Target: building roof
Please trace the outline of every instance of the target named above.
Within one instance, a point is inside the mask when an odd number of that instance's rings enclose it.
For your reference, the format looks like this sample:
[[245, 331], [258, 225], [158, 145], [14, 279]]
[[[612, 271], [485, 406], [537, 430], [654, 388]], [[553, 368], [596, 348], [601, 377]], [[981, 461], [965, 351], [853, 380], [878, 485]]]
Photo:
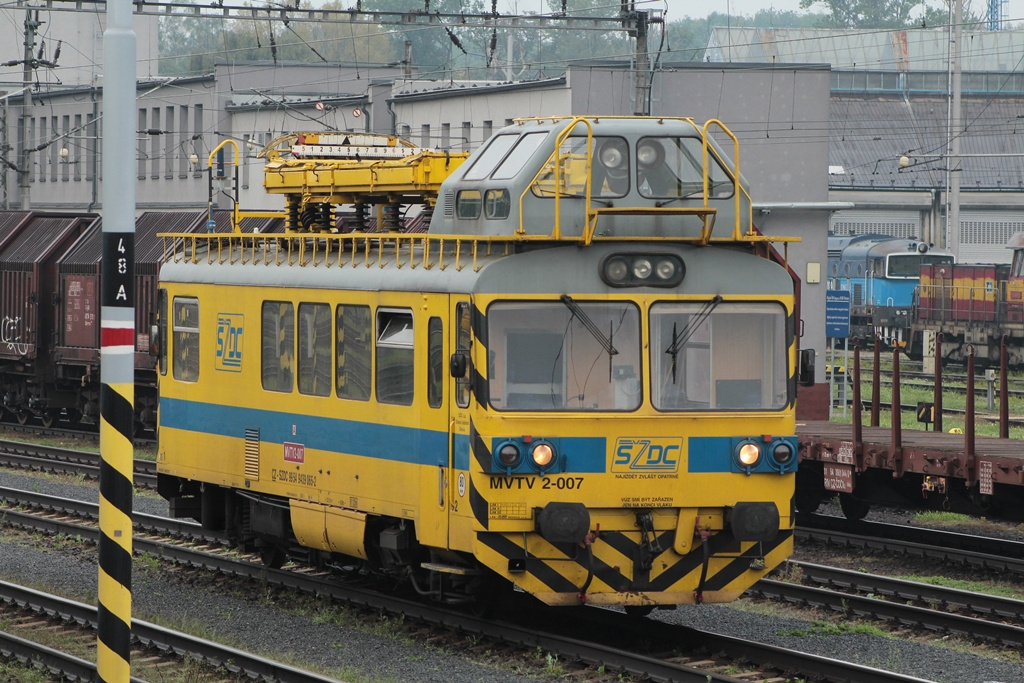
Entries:
[[[948, 99], [944, 96], [852, 95], [832, 92], [829, 166], [829, 183], [831, 189], [928, 189], [945, 187], [949, 136], [947, 128]], [[963, 97], [963, 132], [960, 137], [961, 171], [960, 185], [963, 190], [1005, 190], [1024, 191], [1024, 97]], [[899, 161], [905, 154], [908, 159], [907, 168], [900, 168]]]
[[[792, 28], [713, 27], [705, 52], [705, 62], [807, 63], [812, 62], [828, 63], [835, 69], [922, 71], [946, 71], [948, 67], [949, 32], [946, 28], [929, 28], [867, 31], [846, 29]], [[965, 71], [1011, 71], [1019, 68], [1024, 60], [1024, 30], [989, 31], [971, 29], [962, 33], [961, 68]]]

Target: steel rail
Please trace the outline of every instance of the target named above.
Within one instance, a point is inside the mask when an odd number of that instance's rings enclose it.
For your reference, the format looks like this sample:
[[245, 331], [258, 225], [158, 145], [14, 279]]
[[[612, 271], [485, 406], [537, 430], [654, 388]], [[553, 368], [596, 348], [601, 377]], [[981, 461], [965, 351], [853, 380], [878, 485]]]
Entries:
[[[13, 422], [7, 421], [3, 418], [6, 413], [0, 411], [0, 429], [8, 432], [19, 433], [32, 437], [44, 436], [58, 438], [89, 439], [98, 442], [99, 436], [96, 425], [88, 425], [77, 429], [57, 427], [44, 427], [38, 424]], [[156, 444], [156, 438], [136, 438], [134, 440], [136, 446], [152, 446]]]
[[[284, 683], [337, 683], [337, 679], [326, 677], [207, 640], [155, 625], [145, 621], [132, 619], [132, 639], [144, 646], [165, 652], [188, 653], [217, 668], [223, 668], [232, 673]], [[0, 601], [50, 617], [55, 616], [65, 622], [96, 629], [99, 620], [96, 607], [0, 580]], [[52, 654], [48, 655], [36, 646], [27, 656], [33, 662], [39, 661], [48, 667], [57, 666], [62, 672], [75, 673], [82, 680], [95, 680], [96, 673], [95, 665], [84, 660], [66, 661], [66, 654], [58, 659]], [[91, 675], [85, 676], [75, 671], [85, 664]], [[143, 682], [133, 677], [131, 681]], [[73, 667], [69, 671], [64, 666]]]
[[[81, 475], [91, 479], [98, 479], [101, 460], [99, 453], [54, 447], [0, 439], [0, 464], [20, 469], [40, 471], [59, 474]], [[148, 460], [135, 459], [133, 465], [133, 476], [135, 485], [144, 488], [156, 488], [156, 463]]]
[[[853, 590], [873, 593], [877, 588], [882, 595], [887, 586], [892, 597], [898, 597], [900, 590], [894, 583], [902, 583], [908, 598], [919, 591], [917, 586], [880, 576], [850, 572], [844, 577], [842, 571], [823, 567], [821, 571], [832, 571], [838, 585], [845, 590], [834, 590], [763, 578], [747, 592], [768, 598], [817, 607], [848, 615], [875, 618], [886, 621], [995, 642], [1010, 646], [1024, 646], [1024, 627], [923, 607], [916, 606], [846, 591]], [[918, 584], [921, 589], [933, 589], [937, 587]], [[821, 583], [829, 584], [827, 576]], [[1019, 611], [1020, 605], [1011, 610]], [[994, 600], [994, 596], [985, 596]]]
[[627, 629], [632, 635], [652, 643], [667, 643], [665, 647], [670, 649], [680, 643], [687, 643], [703, 651], [721, 653], [730, 659], [754, 663], [762, 667], [781, 670], [799, 679], [867, 683], [924, 683], [924, 679], [786, 648], [664, 622], [654, 619], [632, 619], [605, 608], [596, 608], [586, 617], [593, 629], [604, 632], [613, 638]]
[[981, 568], [1024, 575], [1024, 560], [1003, 557], [995, 555], [939, 547], [918, 543], [856, 535], [834, 531], [812, 530], [798, 528], [795, 535], [799, 541], [814, 541], [860, 549], [872, 549], [963, 565], [969, 565]]
[[[736, 679], [574, 639], [517, 627], [511, 624], [490, 622], [470, 615], [381, 594], [373, 591], [330, 582], [320, 576], [300, 572], [268, 568], [255, 563], [214, 553], [136, 537], [133, 541], [133, 549], [184, 565], [249, 579], [259, 579], [275, 585], [312, 594], [328, 596], [354, 605], [384, 610], [445, 627], [469, 631], [531, 648], [541, 647], [589, 662], [611, 666], [658, 681], [735, 683]], [[98, 530], [92, 527], [6, 509], [0, 515], [6, 524], [51, 534], [78, 535], [89, 541], [98, 541]]]
[[[471, 632], [534, 649], [539, 647], [596, 665], [603, 665], [657, 681], [736, 683], [737, 679], [705, 670], [641, 655], [614, 647], [549, 633], [537, 628], [487, 620], [465, 613], [441, 608], [340, 583], [322, 575], [298, 571], [275, 569], [234, 557], [136, 537], [132, 544], [136, 552], [149, 554], [181, 564], [245, 578], [256, 579], [287, 588], [317, 595], [325, 595], [350, 604], [396, 613], [438, 626]], [[724, 652], [732, 657], [834, 681], [858, 680], [867, 683], [916, 683], [919, 679], [887, 671], [824, 658], [717, 634], [704, 633], [688, 628], [651, 620], [636, 620], [617, 612], [587, 609], [586, 621], [592, 621], [600, 614], [612, 620], [607, 633], [621, 633], [623, 629], [651, 628], [651, 636], [677, 644], [681, 642], [701, 642], [709, 651]], [[89, 540], [98, 539], [95, 528], [7, 509], [0, 514], [5, 523], [53, 534], [78, 535]], [[91, 503], [77, 503], [62, 508], [89, 509]], [[152, 518], [153, 524], [163, 518]]]
[[[44, 668], [56, 680], [72, 680], [91, 681], [96, 679], [96, 668], [95, 664], [37, 643], [0, 631], [0, 659], [6, 660], [15, 659], [24, 666]], [[146, 683], [133, 676], [129, 679], [134, 683]]]
[[[16, 505], [43, 509], [52, 513], [75, 515], [98, 521], [98, 506], [90, 502], [48, 495], [16, 488], [0, 487], [0, 501]], [[199, 539], [205, 542], [226, 544], [228, 540], [227, 535], [221, 532], [206, 529], [194, 521], [171, 518], [134, 511], [133, 516], [134, 527], [139, 531], [159, 533], [176, 537]]]
[[[819, 532], [833, 532], [840, 541], [847, 536], [856, 539], [866, 537], [874, 539], [905, 543], [911, 547], [922, 544], [935, 546], [947, 551], [959, 551], [964, 553], [963, 562], [973, 564], [983, 563], [989, 556], [1022, 561], [1013, 565], [1024, 565], [1024, 542], [926, 528], [867, 521], [855, 521], [836, 516], [817, 514], [797, 514], [797, 536]], [[970, 556], [977, 555], [977, 562]]]
[[816, 584], [923, 603], [961, 610], [1024, 622], [1024, 601], [972, 591], [906, 580], [798, 561], [790, 560], [788, 564], [799, 569], [803, 580]]

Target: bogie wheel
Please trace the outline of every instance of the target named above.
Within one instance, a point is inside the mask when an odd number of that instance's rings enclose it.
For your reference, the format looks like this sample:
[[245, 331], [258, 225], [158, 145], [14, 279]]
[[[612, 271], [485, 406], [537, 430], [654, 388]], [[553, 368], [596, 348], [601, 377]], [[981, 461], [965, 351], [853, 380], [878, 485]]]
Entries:
[[264, 565], [273, 569], [281, 569], [287, 558], [286, 554], [282, 549], [275, 545], [271, 544], [265, 544], [259, 550], [260, 558]]
[[30, 412], [23, 410], [18, 410], [16, 413], [17, 420], [19, 424], [24, 425], [27, 423], [30, 416]]
[[57, 413], [50, 411], [45, 411], [41, 417], [41, 422], [44, 428], [50, 428], [54, 425], [57, 420]]
[[858, 497], [851, 493], [839, 493], [839, 503], [844, 515], [848, 520], [857, 521], [864, 519], [870, 510], [870, 504], [868, 501]]
[[652, 605], [626, 605], [624, 608], [626, 614], [631, 617], [636, 618], [644, 618], [651, 614], [656, 607]]

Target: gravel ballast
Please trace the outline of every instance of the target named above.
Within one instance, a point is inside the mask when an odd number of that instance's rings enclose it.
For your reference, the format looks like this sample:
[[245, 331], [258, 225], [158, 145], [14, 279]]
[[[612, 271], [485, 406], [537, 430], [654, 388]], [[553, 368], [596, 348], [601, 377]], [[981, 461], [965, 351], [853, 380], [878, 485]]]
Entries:
[[[200, 582], [185, 582], [173, 573], [138, 565], [133, 576], [133, 614], [135, 618], [171, 623], [203, 623], [204, 635], [268, 657], [285, 659], [295, 665], [332, 671], [347, 671], [360, 680], [419, 683], [520, 682], [540, 680], [541, 672], [535, 668], [533, 677], [516, 674], [515, 665], [502, 669], [471, 661], [443, 646], [431, 647], [401, 638], [385, 636], [314, 620], [312, 615], [288, 612], [254, 596], [245, 596]], [[1024, 681], [1024, 666], [972, 654], [968, 645], [959, 651], [899, 637], [883, 637], [848, 632], [836, 634], [806, 619], [767, 615], [723, 605], [681, 606], [673, 611], [656, 611], [651, 618], [845, 660], [944, 683], [1008, 683]], [[72, 547], [63, 551], [0, 540], [0, 578], [94, 601], [97, 578], [95, 554]], [[25, 489], [65, 498], [97, 501], [97, 488], [0, 471], [0, 486]], [[153, 496], [135, 496], [135, 511], [166, 516], [166, 502]], [[868, 518], [889, 522], [876, 512]], [[844, 621], [836, 617], [823, 617], [822, 621]], [[931, 635], [938, 642], [943, 636]]]

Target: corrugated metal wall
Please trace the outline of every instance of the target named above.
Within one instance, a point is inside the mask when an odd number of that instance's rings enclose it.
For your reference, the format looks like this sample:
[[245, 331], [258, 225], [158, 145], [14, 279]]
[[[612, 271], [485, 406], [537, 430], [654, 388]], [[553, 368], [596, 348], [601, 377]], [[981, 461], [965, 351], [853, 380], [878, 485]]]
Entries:
[[963, 263], [992, 263], [1009, 264], [1012, 259], [1012, 250], [1005, 248], [1009, 240], [1015, 232], [1024, 232], [1024, 215], [1015, 212], [979, 211], [962, 211], [960, 215], [961, 241], [959, 261]]
[[830, 218], [829, 228], [831, 233], [838, 236], [870, 233], [885, 234], [903, 238], [920, 237], [922, 232], [921, 215], [920, 211], [892, 211], [888, 210], [870, 211], [847, 210], [834, 212]]

